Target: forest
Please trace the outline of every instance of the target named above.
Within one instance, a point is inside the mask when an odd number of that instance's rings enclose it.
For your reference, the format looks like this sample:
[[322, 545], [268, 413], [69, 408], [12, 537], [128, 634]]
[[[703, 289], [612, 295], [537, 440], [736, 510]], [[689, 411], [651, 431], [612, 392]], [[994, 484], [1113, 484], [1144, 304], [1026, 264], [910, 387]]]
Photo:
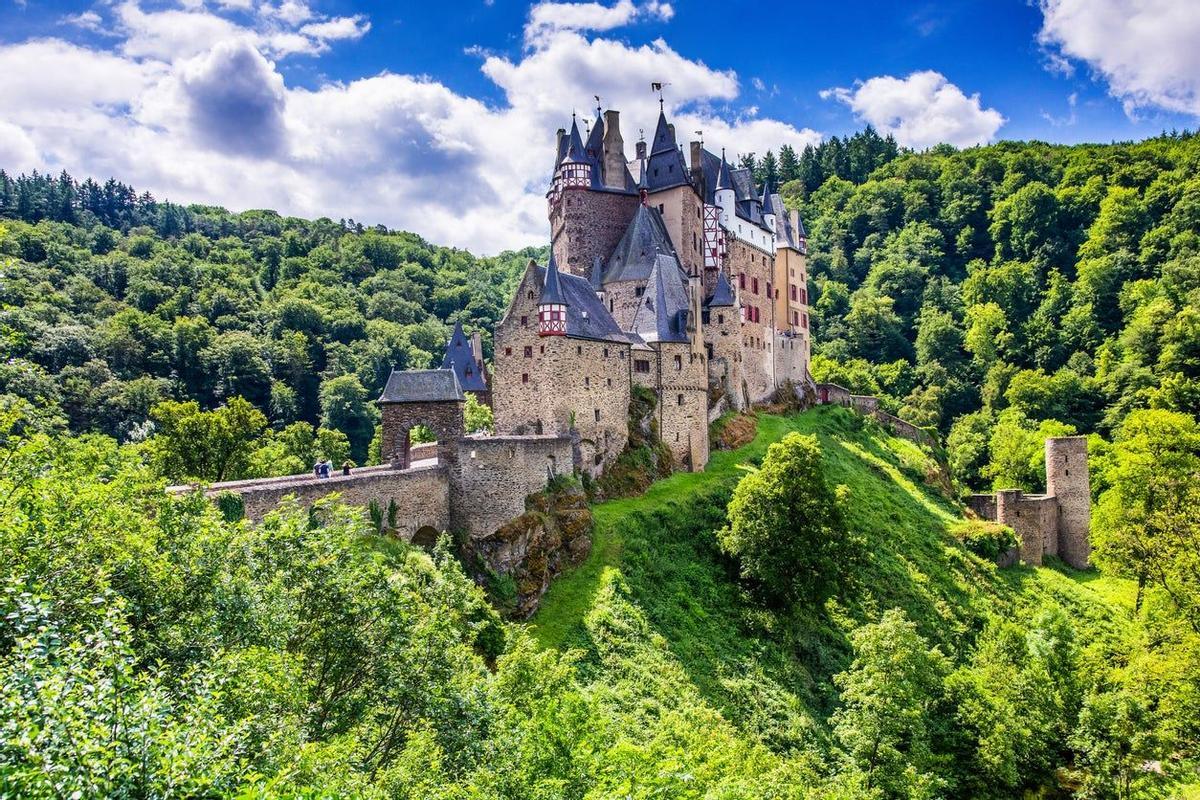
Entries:
[[[483, 258], [352, 220], [309, 220], [160, 201], [117, 181], [0, 174], [0, 796], [29, 797], [732, 798], [1180, 798], [1200, 797], [1200, 424], [1200, 139], [1186, 133], [1130, 144], [1063, 146], [1032, 142], [910, 153], [869, 130], [803, 151], [746, 159], [801, 214], [808, 232], [815, 377], [879, 396], [888, 409], [939, 434], [945, 451], [926, 451], [840, 409], [762, 412], [745, 422], [753, 438], [717, 452], [705, 473], [675, 474], [638, 496], [596, 504], [593, 556], [555, 584], [528, 625], [508, 622], [459, 562], [450, 536], [429, 553], [380, 533], [363, 510], [325, 501], [311, 510], [290, 506], [251, 526], [197, 495], [167, 496], [164, 485], [305, 471], [315, 458], [378, 458], [376, 398], [390, 369], [433, 365], [453, 322], [489, 333], [525, 261], [545, 248]], [[1090, 435], [1095, 570], [994, 566], [1012, 532], [964, 517], [955, 495], [992, 486], [1042, 487], [1041, 439], [1068, 431]]]

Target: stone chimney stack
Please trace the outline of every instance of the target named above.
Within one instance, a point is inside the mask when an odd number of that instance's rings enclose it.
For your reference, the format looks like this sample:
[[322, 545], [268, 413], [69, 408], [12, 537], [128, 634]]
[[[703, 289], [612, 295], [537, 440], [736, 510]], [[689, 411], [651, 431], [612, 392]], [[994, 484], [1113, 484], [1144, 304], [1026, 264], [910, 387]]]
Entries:
[[636, 154], [636, 158], [640, 160], [646, 158], [647, 152], [646, 142], [643, 140], [638, 141], [635, 146]]
[[623, 147], [623, 141], [619, 127], [619, 112], [611, 109], [604, 112], [603, 163], [603, 180], [605, 187], [624, 190], [626, 188], [625, 181], [626, 160]]
[[559, 154], [563, 152], [563, 142], [566, 136], [566, 130], [560, 127], [556, 132], [555, 157], [556, 161], [555, 166], [557, 169]]
[[693, 184], [703, 195], [704, 191], [703, 180], [702, 157], [702, 146], [700, 142], [693, 140], [690, 144], [690, 166], [691, 176]]
[[677, 141], [676, 136], [675, 127], [673, 123], [668, 123], [667, 127], [669, 132], [669, 136], [672, 142]]

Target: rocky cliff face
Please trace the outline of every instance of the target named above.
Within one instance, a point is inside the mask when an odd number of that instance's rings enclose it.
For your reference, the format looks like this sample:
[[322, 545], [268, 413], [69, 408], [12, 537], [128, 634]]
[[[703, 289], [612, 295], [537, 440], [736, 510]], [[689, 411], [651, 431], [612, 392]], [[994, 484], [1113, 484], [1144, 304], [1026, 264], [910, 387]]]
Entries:
[[485, 583], [495, 576], [503, 576], [515, 585], [515, 598], [508, 598], [512, 616], [523, 619], [531, 615], [553, 579], [567, 567], [581, 563], [591, 550], [592, 517], [582, 488], [571, 485], [554, 487], [528, 497], [525, 512], [488, 536], [472, 538], [467, 545], [478, 573], [475, 577]]

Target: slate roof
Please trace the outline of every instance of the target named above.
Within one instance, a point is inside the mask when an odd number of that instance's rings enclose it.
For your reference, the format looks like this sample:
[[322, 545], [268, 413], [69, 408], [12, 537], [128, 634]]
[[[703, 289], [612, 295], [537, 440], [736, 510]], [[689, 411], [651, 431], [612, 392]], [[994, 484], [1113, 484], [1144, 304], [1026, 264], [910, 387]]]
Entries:
[[470, 340], [464, 333], [461, 322], [457, 322], [446, 347], [441, 369], [453, 371], [462, 390], [467, 391], [487, 391], [487, 385], [482, 366], [476, 361]]
[[735, 305], [735, 297], [731, 286], [725, 272], [722, 268], [718, 273], [716, 284], [714, 288], [714, 293], [707, 303], [708, 307], [731, 307]]
[[561, 289], [560, 274], [553, 255], [551, 255], [548, 267], [544, 274], [543, 284], [539, 299], [539, 304], [568, 304]]
[[[573, 338], [630, 343], [635, 338], [622, 331], [605, 306], [598, 298], [589, 280], [567, 273], [559, 273], [559, 283], [566, 307], [567, 325], [566, 335]], [[537, 279], [544, 284], [547, 272], [546, 268], [535, 266]]]
[[762, 214], [765, 216], [769, 214], [777, 214], [774, 204], [774, 199], [779, 195], [772, 195], [769, 191], [765, 183], [764, 184], [760, 201]]
[[688, 169], [677, 143], [674, 132], [666, 120], [664, 113], [660, 110], [656, 131], [650, 145], [650, 155], [642, 171], [641, 179], [648, 191], [652, 192], [689, 184], [690, 180]]
[[644, 342], [688, 342], [687, 318], [690, 308], [687, 278], [675, 257], [660, 254], [654, 261], [645, 291], [633, 318], [632, 329]]
[[667, 255], [679, 263], [659, 210], [640, 203], [632, 220], [609, 258], [603, 274], [603, 283], [648, 279], [658, 254]]
[[454, 370], [450, 369], [392, 371], [378, 403], [445, 402], [464, 401], [464, 395]]

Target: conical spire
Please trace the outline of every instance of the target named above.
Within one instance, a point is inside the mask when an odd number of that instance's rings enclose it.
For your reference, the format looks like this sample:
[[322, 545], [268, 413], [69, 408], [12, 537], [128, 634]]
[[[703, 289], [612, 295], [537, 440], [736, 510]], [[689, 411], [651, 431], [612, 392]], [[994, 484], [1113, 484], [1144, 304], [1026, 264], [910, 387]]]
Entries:
[[762, 195], [760, 200], [762, 207], [762, 213], [764, 216], [769, 214], [772, 215], [776, 214], [769, 186], [764, 182]]
[[571, 129], [569, 134], [567, 151], [565, 161], [584, 162], [585, 152], [578, 126], [577, 120], [573, 116]]
[[666, 120], [665, 114], [660, 108], [660, 113], [657, 124], [652, 147], [651, 155], [662, 152], [676, 149], [676, 142], [673, 130]]
[[734, 185], [732, 179], [730, 169], [725, 157], [724, 149], [722, 149], [721, 163], [715, 188], [718, 191], [726, 189], [734, 189]]
[[540, 305], [547, 305], [551, 304], [566, 305], [566, 301], [561, 286], [559, 272], [555, 259], [552, 254], [547, 269], [539, 302]]

